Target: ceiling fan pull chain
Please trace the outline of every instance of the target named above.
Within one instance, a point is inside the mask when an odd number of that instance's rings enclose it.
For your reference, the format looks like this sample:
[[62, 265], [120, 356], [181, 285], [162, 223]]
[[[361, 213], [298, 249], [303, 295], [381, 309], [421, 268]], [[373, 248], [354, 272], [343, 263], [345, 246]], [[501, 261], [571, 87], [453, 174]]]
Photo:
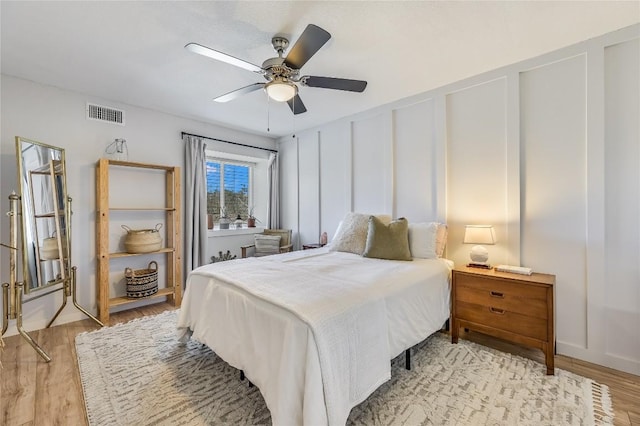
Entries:
[[[292, 114], [292, 123], [293, 131], [292, 138], [296, 139], [295, 138], [295, 114], [296, 113]], [[295, 111], [296, 96], [294, 96], [292, 101], [293, 107], [292, 111]]]
[[267, 94], [267, 131], [270, 132], [270, 98]]

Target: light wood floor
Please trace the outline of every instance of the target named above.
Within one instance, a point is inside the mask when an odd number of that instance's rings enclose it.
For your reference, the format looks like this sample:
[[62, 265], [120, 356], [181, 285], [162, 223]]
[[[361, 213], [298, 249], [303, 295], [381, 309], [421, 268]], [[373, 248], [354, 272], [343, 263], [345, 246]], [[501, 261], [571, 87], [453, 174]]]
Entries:
[[[76, 358], [74, 339], [77, 334], [99, 328], [89, 320], [84, 320], [30, 333], [35, 340], [44, 348], [53, 359], [50, 363], [45, 363], [21, 336], [13, 336], [5, 339], [5, 347], [1, 357], [3, 368], [0, 372], [0, 425], [12, 426], [25, 425], [82, 425], [86, 423], [83, 399]], [[609, 386], [615, 412], [615, 425], [640, 425], [640, 377], [563, 356], [556, 356], [556, 367], [587, 377]], [[542, 352], [523, 348], [477, 333], [463, 334], [459, 337], [544, 362]], [[175, 308], [168, 304], [162, 303], [111, 315], [111, 325], [146, 315], [151, 315]]]

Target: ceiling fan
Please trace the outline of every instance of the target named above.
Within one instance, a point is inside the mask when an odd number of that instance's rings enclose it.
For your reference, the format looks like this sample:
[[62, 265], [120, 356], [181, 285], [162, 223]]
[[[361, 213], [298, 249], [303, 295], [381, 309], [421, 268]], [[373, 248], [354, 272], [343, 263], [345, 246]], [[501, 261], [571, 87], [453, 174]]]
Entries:
[[311, 76], [300, 76], [300, 69], [331, 37], [330, 33], [315, 25], [309, 23], [286, 57], [282, 57], [290, 42], [286, 37], [276, 36], [272, 38], [272, 44], [279, 57], [270, 58], [263, 62], [262, 66], [258, 66], [238, 58], [196, 43], [189, 43], [184, 47], [190, 51], [263, 75], [267, 83], [255, 83], [235, 90], [215, 98], [215, 102], [227, 102], [246, 94], [264, 88], [270, 98], [276, 101], [282, 102], [286, 101], [295, 115], [306, 112], [307, 110], [298, 93], [298, 84], [304, 86], [358, 92], [363, 92], [367, 85], [367, 81], [327, 77]]

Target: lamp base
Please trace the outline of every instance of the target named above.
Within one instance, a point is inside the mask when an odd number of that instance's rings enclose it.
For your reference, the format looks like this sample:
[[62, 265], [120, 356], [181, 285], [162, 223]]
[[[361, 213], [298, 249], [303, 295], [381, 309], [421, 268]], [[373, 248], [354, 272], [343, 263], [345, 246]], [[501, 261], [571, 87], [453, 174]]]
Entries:
[[467, 267], [479, 268], [483, 269], [487, 269], [489, 270], [494, 268], [490, 265], [485, 263], [473, 263], [473, 262], [467, 264]]

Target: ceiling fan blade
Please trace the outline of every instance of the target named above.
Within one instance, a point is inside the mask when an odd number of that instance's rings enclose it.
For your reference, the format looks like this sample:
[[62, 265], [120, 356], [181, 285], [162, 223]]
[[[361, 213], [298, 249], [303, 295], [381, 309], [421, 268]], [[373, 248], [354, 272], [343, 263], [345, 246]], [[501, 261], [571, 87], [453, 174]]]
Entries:
[[295, 96], [287, 101], [287, 103], [294, 114], [295, 115], [297, 115], [306, 112], [307, 110], [299, 95], [297, 93]]
[[367, 85], [366, 81], [337, 78], [326, 77], [306, 76], [300, 79], [305, 86], [312, 87], [323, 88], [357, 92], [363, 92]]
[[220, 61], [257, 73], [262, 73], [264, 72], [261, 67], [218, 51], [196, 43], [190, 43], [184, 46], [189, 51]]
[[221, 103], [230, 101], [235, 99], [243, 95], [260, 89], [264, 87], [265, 83], [254, 83], [254, 84], [243, 87], [227, 93], [213, 99], [216, 102], [221, 102]]
[[289, 67], [295, 69], [300, 69], [331, 37], [330, 33], [315, 25], [309, 24], [298, 39], [293, 47], [288, 53], [284, 63]]

